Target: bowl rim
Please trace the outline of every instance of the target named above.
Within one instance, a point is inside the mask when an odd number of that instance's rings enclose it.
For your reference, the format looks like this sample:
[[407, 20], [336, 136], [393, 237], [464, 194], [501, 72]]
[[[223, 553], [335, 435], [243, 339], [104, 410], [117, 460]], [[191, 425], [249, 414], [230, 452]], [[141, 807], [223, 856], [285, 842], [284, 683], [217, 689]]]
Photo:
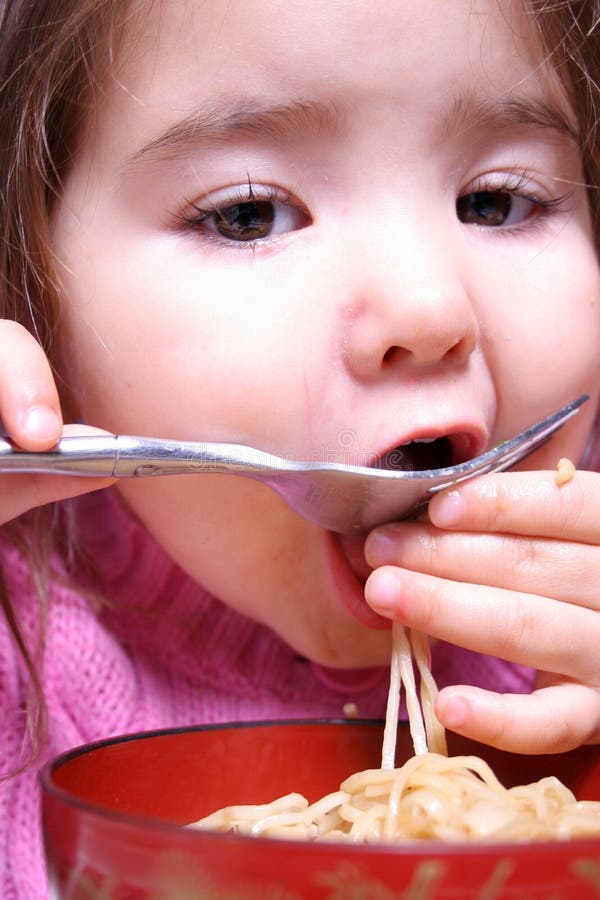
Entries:
[[[181, 840], [197, 841], [199, 836], [205, 840], [223, 842], [233, 845], [239, 843], [262, 847], [271, 846], [274, 842], [289, 849], [301, 846], [313, 853], [326, 852], [334, 847], [353, 855], [378, 854], [406, 857], [433, 857], [461, 855], [520, 856], [533, 852], [538, 853], [566, 851], [570, 855], [569, 848], [577, 848], [578, 854], [600, 856], [600, 835], [595, 837], [519, 842], [474, 841], [470, 842], [424, 840], [407, 843], [354, 843], [342, 841], [305, 841], [190, 828], [176, 823], [151, 817], [116, 811], [80, 798], [54, 783], [53, 772], [71, 760], [107, 746], [185, 733], [255, 728], [334, 725], [339, 726], [380, 726], [383, 730], [384, 720], [376, 718], [296, 718], [224, 722], [127, 732], [77, 746], [61, 753], [46, 762], [37, 773], [43, 799], [45, 795], [89, 816], [128, 827], [148, 829], [154, 832], [168, 834], [176, 833]], [[401, 720], [397, 727], [408, 729], [409, 723]]]

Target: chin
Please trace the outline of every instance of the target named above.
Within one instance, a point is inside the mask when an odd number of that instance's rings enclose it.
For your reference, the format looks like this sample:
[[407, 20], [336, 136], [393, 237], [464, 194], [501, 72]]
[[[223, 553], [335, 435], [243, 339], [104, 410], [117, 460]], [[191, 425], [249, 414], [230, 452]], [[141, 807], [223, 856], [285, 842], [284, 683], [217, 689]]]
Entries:
[[290, 641], [282, 635], [283, 639], [303, 656], [315, 664], [334, 669], [347, 670], [385, 666], [389, 666], [391, 650], [391, 629], [377, 631], [359, 626], [359, 635], [333, 637], [325, 642], [323, 633], [317, 639], [297, 640]]

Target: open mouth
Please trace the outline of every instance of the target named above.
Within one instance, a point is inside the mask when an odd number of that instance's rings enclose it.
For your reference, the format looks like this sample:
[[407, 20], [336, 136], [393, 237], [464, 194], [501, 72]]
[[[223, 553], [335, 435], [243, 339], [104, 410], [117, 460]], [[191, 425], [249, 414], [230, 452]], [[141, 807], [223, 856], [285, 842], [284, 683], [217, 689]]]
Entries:
[[410, 471], [422, 471], [447, 467], [464, 460], [459, 459], [450, 437], [441, 437], [432, 439], [414, 440], [391, 449], [374, 461], [371, 466], [380, 469]]
[[417, 436], [384, 452], [370, 463], [371, 467], [388, 470], [415, 471], [419, 472], [444, 468], [462, 464], [484, 450], [485, 436], [474, 431], [453, 431], [439, 436]]

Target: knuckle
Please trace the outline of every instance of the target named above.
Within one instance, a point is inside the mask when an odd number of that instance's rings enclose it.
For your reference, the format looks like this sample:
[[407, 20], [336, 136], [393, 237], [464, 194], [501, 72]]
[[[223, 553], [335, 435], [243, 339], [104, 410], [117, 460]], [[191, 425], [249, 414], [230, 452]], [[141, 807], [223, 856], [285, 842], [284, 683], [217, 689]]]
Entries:
[[20, 389], [21, 401], [28, 406], [33, 406], [38, 403], [43, 404], [47, 403], [53, 391], [53, 385], [49, 373], [41, 372], [31, 373], [20, 381]]
[[435, 633], [436, 629], [436, 625], [439, 625], [439, 596], [440, 586], [438, 580], [423, 576], [417, 576], [417, 601], [414, 608], [418, 618], [418, 625], [420, 629], [428, 633]]
[[586, 725], [584, 734], [582, 735], [580, 743], [595, 744], [600, 744], [600, 687], [591, 687], [592, 699], [587, 706]]
[[487, 530], [492, 531], [498, 530], [498, 524], [504, 520], [510, 508], [510, 500], [500, 488], [497, 476], [491, 475], [479, 478], [472, 484], [466, 487], [465, 495], [473, 497], [473, 502], [469, 504], [470, 509], [477, 520], [477, 524]]
[[[539, 726], [536, 730], [543, 752], [562, 753], [592, 741], [600, 716], [600, 692], [580, 682], [567, 679], [559, 679], [540, 673], [532, 699], [536, 706], [536, 720]], [[544, 690], [545, 685], [550, 690]]]
[[497, 746], [503, 746], [510, 728], [510, 716], [508, 710], [506, 701], [502, 700], [494, 709], [494, 714], [487, 719], [486, 728], [485, 740], [492, 745]]
[[490, 624], [497, 654], [500, 658], [511, 659], [516, 647], [530, 646], [535, 635], [536, 625], [536, 619], [522, 598], [517, 594], [511, 598], [511, 602], [503, 605], [498, 604], [496, 608], [496, 615], [492, 617]]
[[564, 710], [560, 709], [548, 709], [544, 720], [541, 724], [540, 733], [546, 735], [547, 752], [553, 752], [558, 753], [567, 751], [577, 746], [581, 741], [579, 737], [579, 731]]
[[560, 492], [560, 501], [558, 511], [559, 520], [557, 528], [566, 530], [577, 529], [581, 526], [585, 526], [588, 517], [589, 501], [589, 492], [586, 490], [582, 479], [574, 478], [568, 485], [564, 485]]
[[419, 537], [419, 548], [422, 564], [426, 567], [428, 571], [436, 572], [442, 567], [445, 554], [444, 550], [446, 543], [445, 538], [448, 536], [437, 534], [430, 528], [421, 530]]
[[552, 736], [550, 747], [551, 752], [564, 752], [574, 748], [580, 743], [575, 736], [569, 722], [563, 716], [559, 717], [555, 716], [549, 726], [549, 732]]
[[543, 559], [541, 559], [542, 553], [539, 540], [525, 536], [519, 536], [518, 540], [510, 542], [510, 549], [511, 555], [510, 564], [512, 572], [519, 577], [520, 583], [526, 583], [532, 573], [538, 571]]

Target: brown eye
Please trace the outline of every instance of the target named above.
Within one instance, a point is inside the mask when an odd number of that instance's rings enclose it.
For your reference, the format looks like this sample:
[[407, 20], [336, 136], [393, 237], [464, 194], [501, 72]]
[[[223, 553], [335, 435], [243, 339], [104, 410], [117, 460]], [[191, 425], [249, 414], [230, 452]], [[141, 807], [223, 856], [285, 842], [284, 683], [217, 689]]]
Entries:
[[460, 222], [469, 225], [475, 225], [493, 228], [498, 227], [511, 227], [523, 223], [533, 215], [544, 208], [544, 203], [508, 190], [492, 190], [490, 191], [479, 191], [466, 194], [458, 198], [456, 202], [456, 213]]
[[258, 244], [263, 241], [302, 229], [312, 224], [312, 218], [307, 210], [289, 194], [272, 187], [265, 186], [253, 187], [244, 189], [244, 195], [237, 191], [224, 195], [221, 191], [209, 208], [191, 204], [197, 214], [187, 220], [188, 226], [214, 240], [221, 241], [224, 245], [239, 243]]
[[237, 241], [251, 241], [267, 237], [271, 233], [275, 219], [275, 208], [272, 201], [251, 200], [218, 209], [211, 216], [214, 229], [223, 237]]
[[479, 191], [481, 192], [470, 193], [458, 198], [456, 202], [456, 211], [459, 220], [465, 224], [474, 224], [492, 227], [497, 227], [505, 224], [509, 218], [513, 203], [513, 198], [510, 193], [499, 191]]

